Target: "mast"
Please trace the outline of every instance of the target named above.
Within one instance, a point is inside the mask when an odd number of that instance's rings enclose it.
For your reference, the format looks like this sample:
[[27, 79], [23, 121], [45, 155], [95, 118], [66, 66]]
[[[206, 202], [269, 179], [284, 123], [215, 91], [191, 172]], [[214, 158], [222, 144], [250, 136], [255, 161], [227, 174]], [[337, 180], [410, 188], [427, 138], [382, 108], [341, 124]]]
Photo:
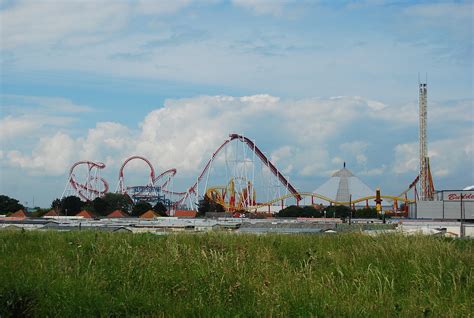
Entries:
[[421, 192], [420, 195], [420, 199], [424, 201], [429, 201], [433, 200], [434, 196], [434, 188], [431, 176], [427, 142], [427, 84], [419, 82], [419, 160], [420, 160], [419, 164], [420, 172], [419, 170]]

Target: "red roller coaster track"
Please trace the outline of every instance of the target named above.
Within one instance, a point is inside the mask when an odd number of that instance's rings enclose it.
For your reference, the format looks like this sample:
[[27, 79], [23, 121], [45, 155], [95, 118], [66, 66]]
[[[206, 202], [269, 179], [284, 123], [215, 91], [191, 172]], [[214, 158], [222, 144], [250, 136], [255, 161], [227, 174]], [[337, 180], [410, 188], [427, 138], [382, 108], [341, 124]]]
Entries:
[[[69, 176], [69, 183], [78, 195], [83, 199], [87, 201], [92, 201], [95, 197], [99, 197], [105, 194], [108, 190], [109, 186], [106, 180], [100, 177], [91, 176], [91, 172], [93, 168], [100, 169], [104, 169], [106, 165], [100, 162], [84, 161], [75, 162], [70, 169]], [[75, 178], [74, 169], [81, 165], [87, 165], [88, 169], [88, 173], [87, 180], [83, 183], [78, 182]], [[98, 189], [93, 186], [93, 182], [97, 181], [102, 182], [104, 189]]]
[[138, 159], [143, 161], [149, 166], [150, 170], [150, 180], [149, 180], [151, 184], [152, 185], [155, 179], [155, 171], [153, 167], [153, 166], [149, 160], [141, 156], [132, 156], [125, 160], [120, 169], [119, 174], [119, 181], [117, 189], [117, 192], [124, 194], [127, 192], [127, 191], [124, 180], [124, 169], [125, 167], [130, 161]]
[[209, 169], [212, 163], [217, 156], [227, 144], [234, 140], [238, 140], [244, 143], [248, 146], [250, 150], [254, 152], [258, 157], [270, 170], [289, 191], [295, 197], [297, 201], [300, 201], [302, 198], [296, 189], [270, 161], [260, 149], [256, 145], [253, 141], [246, 137], [238, 134], [230, 134], [228, 139], [223, 142], [212, 155], [206, 164], [204, 168], [198, 177], [196, 181], [188, 190], [189, 191], [182, 193], [185, 195], [175, 204], [179, 205], [188, 197], [190, 193], [196, 193], [196, 189], [199, 183], [203, 178]]
[[[177, 170], [173, 168], [168, 170], [167, 170], [162, 173], [155, 178], [153, 180], [153, 184], [156, 186], [159, 180], [160, 181], [162, 179], [166, 180], [159, 186], [163, 189], [166, 190], [167, 186], [175, 175], [176, 175], [177, 171]], [[166, 179], [164, 178], [167, 177]]]
[[280, 172], [269, 160], [263, 153], [254, 143], [254, 142], [247, 138], [247, 137], [236, 134], [229, 135], [231, 141], [235, 139], [239, 139], [240, 141], [245, 142], [250, 149], [254, 151], [260, 159], [271, 171], [280, 181], [284, 185], [288, 188], [288, 189], [295, 197], [298, 201], [302, 199], [295, 187], [291, 184], [289, 182]]

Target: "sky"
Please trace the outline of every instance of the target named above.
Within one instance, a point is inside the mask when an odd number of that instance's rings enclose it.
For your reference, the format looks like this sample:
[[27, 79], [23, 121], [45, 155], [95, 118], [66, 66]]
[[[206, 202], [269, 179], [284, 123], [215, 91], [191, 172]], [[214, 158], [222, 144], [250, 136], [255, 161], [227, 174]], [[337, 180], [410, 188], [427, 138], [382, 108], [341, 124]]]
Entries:
[[[215, 149], [233, 132], [252, 138], [299, 191], [314, 191], [346, 162], [348, 168], [372, 188], [380, 187], [385, 194], [399, 194], [418, 174], [418, 78], [428, 82], [428, 147], [436, 190], [459, 189], [474, 184], [473, 1], [398, 1], [368, 0], [364, 1], [176, 0], [171, 1], [77, 0], [0, 0], [0, 193], [13, 197], [30, 206], [49, 207], [52, 200], [62, 195], [72, 163], [81, 160], [101, 161], [107, 165], [102, 174], [115, 190], [121, 163], [131, 155], [146, 156], [159, 172], [176, 167], [175, 190], [184, 190], [192, 184]], [[145, 183], [147, 168], [137, 163], [127, 170], [129, 182]]]

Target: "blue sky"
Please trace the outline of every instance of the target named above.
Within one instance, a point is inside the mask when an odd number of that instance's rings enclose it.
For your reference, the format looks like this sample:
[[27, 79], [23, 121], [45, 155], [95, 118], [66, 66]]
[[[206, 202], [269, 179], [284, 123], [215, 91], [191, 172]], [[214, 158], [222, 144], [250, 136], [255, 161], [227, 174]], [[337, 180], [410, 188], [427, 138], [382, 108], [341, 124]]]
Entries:
[[[159, 171], [173, 167], [178, 168], [177, 187], [188, 187], [212, 152], [232, 132], [242, 133], [256, 140], [259, 145], [291, 179], [298, 189], [309, 191], [316, 189], [343, 161], [370, 186], [393, 194], [401, 192], [417, 173], [417, 93], [418, 73], [428, 73], [429, 97], [429, 145], [436, 189], [460, 188], [473, 184], [474, 120], [473, 93], [473, 3], [469, 1], [309, 1], [204, 0], [148, 1], [18, 1], [0, 0], [0, 144], [0, 192], [31, 203], [34, 196], [36, 205], [46, 206], [61, 194], [67, 179], [67, 171], [74, 161], [86, 159], [105, 162], [108, 168], [103, 173], [115, 189], [118, 168], [123, 159], [132, 154], [143, 155], [150, 159]], [[129, 173], [139, 179], [145, 174], [137, 170]]]

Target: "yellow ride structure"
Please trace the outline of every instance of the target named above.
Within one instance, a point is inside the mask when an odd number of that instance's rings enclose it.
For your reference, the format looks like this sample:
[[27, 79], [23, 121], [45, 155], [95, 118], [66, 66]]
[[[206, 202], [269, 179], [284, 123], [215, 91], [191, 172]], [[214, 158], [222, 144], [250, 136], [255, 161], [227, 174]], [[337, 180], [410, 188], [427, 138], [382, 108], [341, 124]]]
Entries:
[[290, 193], [266, 202], [256, 202], [256, 192], [251, 182], [247, 180], [247, 186], [242, 189], [236, 189], [233, 177], [226, 186], [215, 186], [207, 189], [206, 194], [210, 199], [224, 207], [229, 212], [241, 211], [252, 212], [256, 212], [261, 211], [263, 207], [268, 207], [270, 212], [270, 207], [276, 205], [276, 203], [281, 203], [282, 210], [285, 206], [285, 200], [294, 198], [298, 206], [303, 198], [311, 198], [311, 205], [315, 206], [315, 198], [326, 202], [330, 205], [343, 205], [355, 207], [357, 203], [365, 202], [366, 207], [369, 207], [369, 201], [375, 201], [378, 213], [381, 211], [381, 200], [385, 199], [393, 202], [393, 209], [398, 211], [398, 202], [410, 203], [415, 201], [410, 199], [405, 196], [381, 195], [379, 188], [374, 195], [357, 198], [349, 202], [340, 202], [316, 193], [306, 192]]
[[246, 186], [240, 189], [236, 189], [235, 181], [232, 177], [227, 185], [228, 186], [217, 186], [211, 187], [207, 189], [206, 194], [210, 199], [219, 204], [223, 206], [226, 210], [230, 212], [239, 211], [249, 211], [248, 208], [256, 205], [256, 192], [251, 182], [249, 181], [245, 182]]

